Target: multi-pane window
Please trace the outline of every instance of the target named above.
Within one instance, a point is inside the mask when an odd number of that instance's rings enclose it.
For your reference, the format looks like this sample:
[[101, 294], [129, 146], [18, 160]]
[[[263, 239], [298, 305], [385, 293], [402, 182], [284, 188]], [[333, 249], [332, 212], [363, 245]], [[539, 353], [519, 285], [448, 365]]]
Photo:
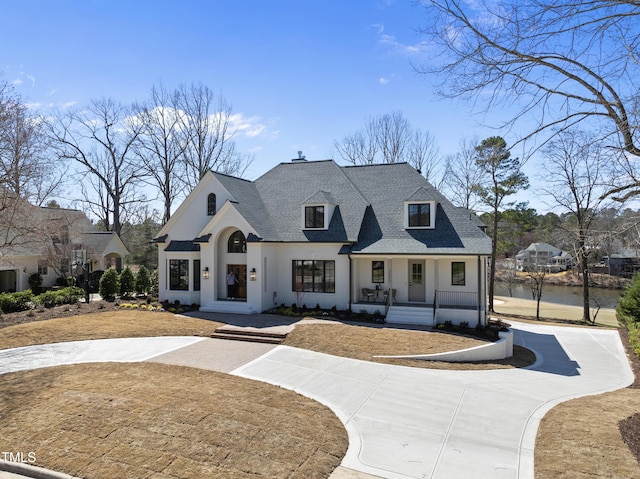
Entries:
[[201, 278], [200, 274], [201, 264], [201, 260], [194, 260], [193, 263], [193, 290], [196, 291], [200, 291], [201, 287]]
[[384, 261], [372, 261], [372, 283], [384, 283]]
[[324, 206], [305, 206], [305, 228], [324, 228]]
[[48, 265], [46, 261], [42, 260], [38, 260], [38, 274], [40, 274], [42, 276], [48, 275]]
[[239, 230], [232, 233], [228, 241], [228, 253], [246, 253], [246, 239], [243, 233]]
[[292, 260], [292, 290], [298, 292], [312, 292], [335, 293], [335, 261], [331, 260]]
[[465, 286], [465, 262], [452, 262], [451, 266], [452, 266], [451, 280], [451, 284], [454, 285]]
[[212, 216], [216, 214], [216, 196], [214, 193], [210, 193], [207, 198], [207, 214], [208, 216]]
[[169, 259], [169, 290], [179, 290], [188, 291], [189, 287], [189, 260], [177, 259]]
[[408, 204], [408, 227], [427, 227], [431, 226], [431, 220], [430, 216], [431, 210], [431, 203], [417, 203], [413, 204]]

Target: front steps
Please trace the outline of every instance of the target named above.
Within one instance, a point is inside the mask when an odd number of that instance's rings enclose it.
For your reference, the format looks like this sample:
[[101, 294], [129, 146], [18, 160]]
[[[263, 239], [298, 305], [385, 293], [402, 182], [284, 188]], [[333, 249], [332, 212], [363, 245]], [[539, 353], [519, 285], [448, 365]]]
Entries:
[[245, 328], [229, 326], [223, 326], [217, 329], [212, 336], [212, 338], [221, 339], [262, 343], [273, 344], [281, 344], [287, 336], [286, 332], [272, 330], [249, 328]]
[[433, 308], [429, 307], [394, 306], [389, 308], [385, 319], [386, 323], [397, 324], [419, 325], [424, 326], [434, 326]]
[[237, 314], [254, 314], [259, 313], [254, 308], [245, 301], [234, 301], [231, 300], [227, 301], [214, 301], [200, 306], [199, 310], [202, 312], [226, 313]]

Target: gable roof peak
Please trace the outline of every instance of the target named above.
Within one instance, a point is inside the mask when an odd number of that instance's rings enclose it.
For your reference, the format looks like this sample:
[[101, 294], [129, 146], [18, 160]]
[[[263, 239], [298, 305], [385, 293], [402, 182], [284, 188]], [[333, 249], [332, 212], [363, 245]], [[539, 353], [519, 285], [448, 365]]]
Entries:
[[234, 179], [250, 183], [252, 183], [252, 181], [241, 177], [221, 172], [217, 171], [209, 170], [214, 176], [220, 176]]
[[435, 201], [434, 195], [429, 192], [426, 188], [421, 186], [414, 191], [409, 197], [405, 199], [406, 202], [411, 201]]
[[335, 199], [331, 193], [322, 190], [318, 190], [318, 191], [307, 198], [301, 203], [301, 205], [310, 204], [329, 204], [336, 205], [337, 203]]

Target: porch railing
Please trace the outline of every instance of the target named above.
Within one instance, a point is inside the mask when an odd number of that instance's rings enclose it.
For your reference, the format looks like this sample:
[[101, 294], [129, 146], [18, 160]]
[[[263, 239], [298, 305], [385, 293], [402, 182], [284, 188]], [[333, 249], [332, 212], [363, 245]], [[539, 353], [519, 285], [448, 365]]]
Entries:
[[437, 302], [435, 308], [454, 309], [478, 309], [478, 294], [474, 292], [440, 291], [436, 291]]

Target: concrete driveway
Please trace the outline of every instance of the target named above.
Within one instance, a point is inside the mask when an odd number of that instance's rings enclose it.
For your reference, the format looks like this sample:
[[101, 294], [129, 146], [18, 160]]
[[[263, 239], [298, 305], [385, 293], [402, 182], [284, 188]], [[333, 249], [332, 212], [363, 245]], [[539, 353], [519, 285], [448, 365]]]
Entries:
[[539, 359], [532, 368], [488, 371], [451, 371], [408, 368], [347, 359], [283, 346], [272, 347], [241, 345], [229, 341], [200, 338], [149, 338], [98, 340], [37, 346], [0, 351], [0, 373], [63, 364], [103, 361], [137, 361], [148, 360], [229, 371], [229, 355], [243, 355], [230, 373], [279, 385], [315, 399], [331, 408], [344, 423], [349, 435], [349, 448], [342, 464], [332, 477], [363, 477], [360, 473], [387, 478], [533, 478], [533, 448], [539, 421], [554, 405], [571, 398], [614, 390], [631, 384], [633, 376], [617, 332], [613, 331], [513, 323], [516, 343], [535, 351]]
[[281, 346], [231, 373], [272, 383], [313, 398], [330, 407], [344, 423], [349, 433], [350, 446], [341, 466], [345, 468], [387, 478], [533, 478], [533, 449], [539, 422], [547, 411], [557, 404], [571, 398], [599, 393], [624, 387], [632, 383], [633, 376], [617, 332], [580, 328], [559, 327], [514, 323], [516, 343], [534, 350], [539, 358], [537, 364], [528, 369], [480, 371], [443, 371], [391, 366], [346, 359]]

